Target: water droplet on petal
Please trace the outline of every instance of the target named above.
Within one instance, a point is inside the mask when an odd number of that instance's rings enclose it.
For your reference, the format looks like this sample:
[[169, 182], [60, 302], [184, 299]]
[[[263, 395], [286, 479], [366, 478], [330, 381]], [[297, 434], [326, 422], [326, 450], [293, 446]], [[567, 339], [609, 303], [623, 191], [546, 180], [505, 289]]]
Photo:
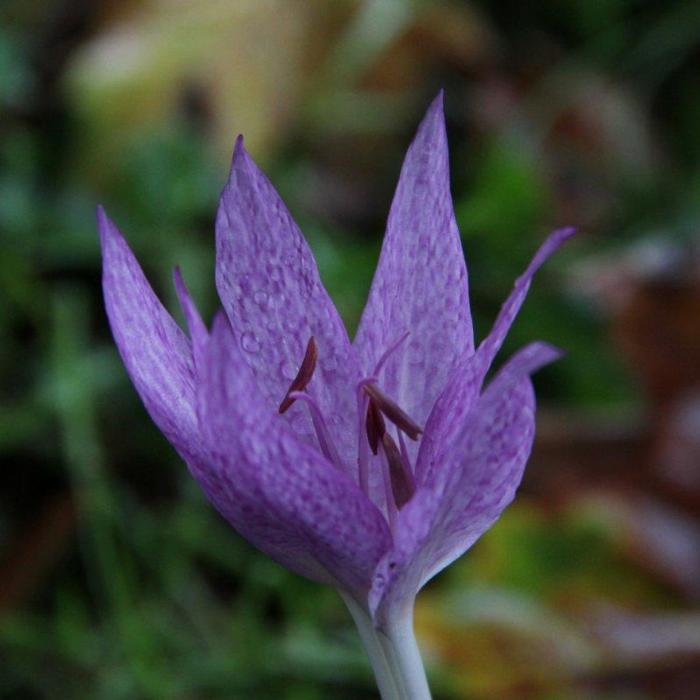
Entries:
[[254, 300], [257, 305], [261, 308], [266, 308], [268, 301], [268, 295], [264, 290], [259, 290], [254, 293]]
[[244, 351], [250, 353], [254, 353], [260, 351], [260, 344], [257, 338], [254, 333], [248, 331], [242, 335], [241, 344]]

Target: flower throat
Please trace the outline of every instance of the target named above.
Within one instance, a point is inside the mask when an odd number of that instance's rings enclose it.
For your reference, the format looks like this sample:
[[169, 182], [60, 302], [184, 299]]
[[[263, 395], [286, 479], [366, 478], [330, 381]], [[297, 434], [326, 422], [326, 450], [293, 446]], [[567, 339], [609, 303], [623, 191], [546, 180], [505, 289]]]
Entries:
[[[358, 426], [358, 482], [365, 494], [369, 495], [369, 452], [380, 457], [388, 518], [392, 527], [397, 513], [411, 498], [415, 491], [414, 471], [404, 437], [417, 441], [423, 430], [402, 408], [379, 388], [377, 376], [390, 356], [409, 335], [405, 332], [380, 358], [372, 375], [363, 379], [357, 384]], [[307, 405], [320, 448], [325, 457], [338, 468], [343, 469], [343, 464], [337, 451], [318, 403], [306, 390], [313, 376], [318, 360], [318, 351], [313, 335], [307, 344], [305, 353], [297, 374], [292, 381], [277, 411], [283, 415], [298, 399]], [[396, 439], [388, 432], [385, 419], [395, 427]]]

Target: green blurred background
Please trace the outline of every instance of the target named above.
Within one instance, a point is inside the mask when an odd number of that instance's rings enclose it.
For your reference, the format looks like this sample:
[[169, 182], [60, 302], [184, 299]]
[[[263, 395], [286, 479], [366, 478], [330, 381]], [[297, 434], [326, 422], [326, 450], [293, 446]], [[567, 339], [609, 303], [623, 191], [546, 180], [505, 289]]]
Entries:
[[101, 201], [124, 231], [165, 302], [178, 314], [169, 274], [178, 262], [208, 319], [216, 306], [213, 281], [213, 218], [237, 133], [282, 193], [317, 255], [322, 276], [349, 326], [354, 330], [368, 289], [402, 156], [426, 106], [440, 87], [445, 88], [455, 204], [469, 266], [478, 337], [484, 336], [510, 286], [549, 228], [577, 224], [582, 232], [540, 273], [506, 350], [538, 337], [567, 348], [568, 357], [536, 378], [540, 404], [537, 444], [518, 500], [469, 554], [434, 581], [418, 599], [417, 628], [437, 699], [695, 699], [700, 696], [700, 452], [700, 3], [671, 0], [400, 1], [396, 0], [1, 0], [0, 16], [0, 697], [10, 699], [185, 700], [375, 698], [372, 676], [351, 622], [336, 594], [291, 575], [247, 545], [214, 512], [144, 411], [113, 347], [102, 306], [95, 204]]

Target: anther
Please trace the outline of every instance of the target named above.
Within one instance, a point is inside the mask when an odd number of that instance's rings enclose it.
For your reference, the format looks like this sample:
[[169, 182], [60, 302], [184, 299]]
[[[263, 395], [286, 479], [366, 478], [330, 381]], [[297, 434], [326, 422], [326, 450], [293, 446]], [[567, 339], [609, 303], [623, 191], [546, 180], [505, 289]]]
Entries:
[[375, 456], [378, 452], [379, 443], [386, 431], [384, 420], [375, 402], [370, 398], [368, 402], [368, 406], [366, 420], [366, 429], [368, 441], [371, 451]]
[[384, 433], [382, 440], [382, 447], [388, 463], [391, 486], [393, 496], [397, 509], [401, 509], [412, 497], [415, 491], [415, 485], [412, 475], [408, 471], [398, 447], [389, 433]]
[[379, 411], [410, 438], [415, 441], [424, 430], [412, 419], [391, 399], [387, 396], [374, 384], [367, 383], [362, 387], [371, 399], [370, 404], [374, 402]]
[[296, 392], [301, 392], [305, 390], [311, 380], [316, 367], [318, 354], [314, 337], [311, 336], [308, 342], [303, 360], [296, 376], [292, 381], [288, 390], [278, 409], [280, 414], [284, 413], [294, 404], [295, 398], [291, 395]]

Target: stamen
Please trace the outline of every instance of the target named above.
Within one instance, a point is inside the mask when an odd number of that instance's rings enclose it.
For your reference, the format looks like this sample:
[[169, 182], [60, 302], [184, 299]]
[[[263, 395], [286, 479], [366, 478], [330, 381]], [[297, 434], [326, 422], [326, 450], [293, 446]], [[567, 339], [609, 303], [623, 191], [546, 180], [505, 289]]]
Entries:
[[375, 402], [369, 398], [366, 419], [366, 431], [369, 445], [373, 454], [377, 455], [379, 443], [386, 431], [385, 422]]
[[374, 369], [373, 375], [378, 376], [386, 362], [389, 358], [400, 346], [406, 339], [410, 335], [410, 331], [407, 331], [390, 345], [380, 358]]
[[393, 532], [398, 511], [392, 486], [391, 469], [385, 450], [379, 450], [380, 457], [385, 496], [387, 516], [390, 528]]
[[288, 410], [294, 402], [293, 393], [298, 392], [303, 392], [306, 388], [311, 380], [316, 366], [318, 354], [314, 337], [312, 335], [308, 342], [303, 360], [296, 376], [292, 381], [288, 390], [278, 409], [279, 413], [282, 414]]
[[406, 468], [405, 464], [398, 447], [389, 433], [385, 433], [382, 439], [382, 447], [388, 463], [393, 499], [397, 509], [400, 510], [412, 497], [415, 491], [415, 484], [412, 476]]
[[374, 384], [367, 383], [362, 388], [375, 403], [377, 407], [384, 415], [410, 438], [415, 441], [424, 430], [412, 419], [391, 399], [387, 396]]
[[362, 383], [359, 383], [356, 390], [357, 407], [358, 411], [358, 428], [357, 432], [358, 438], [358, 481], [361, 489], [365, 495], [369, 496], [369, 458], [368, 441], [364, 439], [363, 429], [365, 426], [365, 416], [369, 399], [362, 390]]
[[399, 444], [400, 448], [401, 456], [406, 470], [409, 475], [410, 473], [412, 480], [414, 477], [414, 471], [411, 465], [411, 461], [403, 435], [402, 431], [398, 431]]
[[311, 417], [321, 450], [326, 458], [334, 464], [338, 469], [343, 469], [343, 464], [332, 440], [319, 406], [313, 398], [308, 393], [304, 392], [294, 391], [289, 394], [292, 403], [296, 400], [304, 401], [309, 407]]
[[[406, 332], [392, 343], [382, 355], [376, 365], [372, 376], [366, 377], [359, 382], [356, 387], [358, 415], [358, 480], [361, 490], [369, 497], [369, 449], [376, 455], [379, 451], [379, 441], [386, 430], [381, 412], [375, 404], [370, 410], [371, 399], [364, 390], [365, 387], [378, 381], [378, 375], [391, 355], [395, 352], [408, 336], [410, 332]], [[396, 512], [390, 487], [389, 470], [388, 465], [382, 468], [384, 475], [387, 505], [389, 520], [392, 525]], [[385, 457], [382, 462], [386, 462]]]

